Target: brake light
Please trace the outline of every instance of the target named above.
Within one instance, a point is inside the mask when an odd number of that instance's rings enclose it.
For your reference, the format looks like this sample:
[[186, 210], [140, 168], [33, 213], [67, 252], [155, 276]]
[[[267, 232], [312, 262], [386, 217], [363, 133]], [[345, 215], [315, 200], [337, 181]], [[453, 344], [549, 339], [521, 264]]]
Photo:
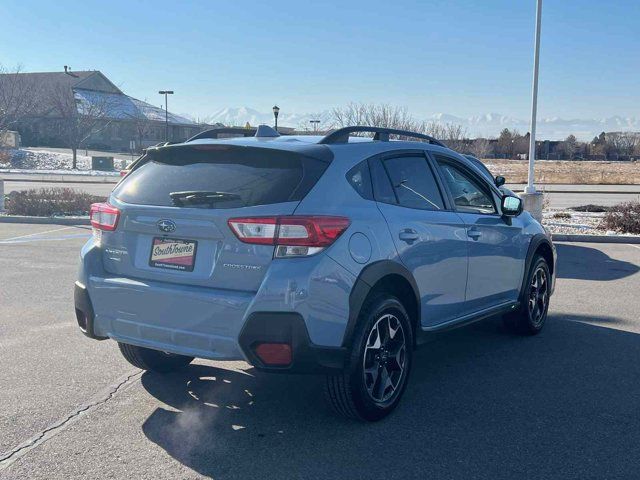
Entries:
[[253, 244], [272, 245], [277, 246], [275, 257], [307, 256], [317, 253], [332, 244], [350, 226], [350, 220], [344, 217], [328, 216], [280, 216], [278, 217], [260, 217], [232, 218], [228, 220], [228, 225], [241, 242]]
[[120, 212], [118, 209], [106, 203], [96, 203], [91, 205], [90, 212], [90, 221], [93, 228], [105, 231], [114, 231], [116, 228], [119, 220]]

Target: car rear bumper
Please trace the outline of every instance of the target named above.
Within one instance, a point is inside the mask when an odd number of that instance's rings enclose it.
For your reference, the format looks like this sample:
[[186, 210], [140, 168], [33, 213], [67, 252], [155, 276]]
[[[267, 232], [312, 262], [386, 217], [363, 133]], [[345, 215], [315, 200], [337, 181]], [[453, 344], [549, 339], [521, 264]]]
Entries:
[[[216, 360], [245, 360], [262, 370], [297, 373], [329, 371], [342, 366], [344, 357], [342, 345], [349, 317], [349, 296], [356, 278], [326, 255], [272, 262], [263, 282], [257, 292], [184, 285], [153, 280], [132, 278], [106, 272], [103, 267], [100, 249], [90, 240], [83, 249], [74, 295], [78, 325], [86, 336], [96, 339], [110, 338], [120, 342], [172, 353]], [[251, 348], [257, 343], [270, 340], [285, 341], [291, 345], [294, 361], [285, 367], [271, 367], [262, 363]]]
[[[233, 322], [228, 322], [225, 327], [215, 326], [212, 316], [204, 311], [215, 311], [216, 302], [209, 299], [202, 306], [192, 294], [188, 299], [176, 298], [174, 290], [170, 301], [163, 295], [150, 299], [147, 294], [143, 315], [148, 315], [150, 301], [157, 315], [147, 320], [139, 313], [128, 307], [127, 296], [131, 293], [121, 290], [131, 288], [131, 280], [112, 278], [101, 279], [91, 278], [93, 296], [98, 298], [96, 315], [87, 287], [76, 281], [74, 288], [74, 298], [77, 321], [82, 333], [93, 339], [102, 340], [110, 338], [120, 342], [177, 354], [217, 360], [246, 360], [260, 370], [281, 373], [328, 373], [342, 370], [347, 349], [340, 347], [315, 346], [310, 339], [303, 317], [296, 312], [252, 312], [243, 324], [238, 335], [234, 336]], [[266, 342], [288, 343], [292, 351], [292, 362], [285, 366], [268, 366], [255, 354], [255, 346]], [[114, 314], [100, 311], [103, 307], [101, 297], [108, 288], [109, 302], [117, 302], [120, 308], [111, 310]], [[240, 298], [235, 302], [229, 302], [227, 292], [224, 300], [240, 309], [249, 302], [248, 298]], [[149, 286], [136, 282], [134, 290], [139, 294], [148, 288], [157, 289], [157, 285]], [[185, 308], [185, 301], [189, 302], [189, 315], [175, 315], [174, 308]], [[167, 323], [166, 318], [180, 318], [183, 325]], [[221, 314], [220, 319], [228, 320], [234, 316]], [[193, 322], [198, 317], [202, 318], [202, 322]], [[204, 325], [205, 332], [197, 325]]]
[[93, 338], [110, 338], [121, 342], [173, 353], [217, 360], [240, 360], [244, 358], [237, 342], [238, 335], [243, 323], [243, 317], [253, 298], [251, 292], [220, 292], [198, 287], [168, 287], [160, 282], [151, 282], [118, 277], [98, 277], [90, 276], [85, 295], [78, 294], [75, 308], [87, 312], [85, 318], [93, 318], [85, 323], [87, 335]]

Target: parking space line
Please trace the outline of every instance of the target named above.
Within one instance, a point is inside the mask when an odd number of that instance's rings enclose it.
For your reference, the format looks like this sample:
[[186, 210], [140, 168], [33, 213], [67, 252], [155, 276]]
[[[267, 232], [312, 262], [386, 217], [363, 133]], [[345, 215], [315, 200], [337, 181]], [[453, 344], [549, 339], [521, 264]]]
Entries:
[[54, 237], [36, 238], [20, 238], [16, 240], [4, 240], [0, 241], [0, 245], [16, 244], [43, 241], [58, 241], [76, 238], [88, 238], [92, 235], [88, 233], [81, 233], [77, 234], [72, 234]]
[[24, 238], [50, 233], [64, 230], [74, 228], [76, 228], [72, 226], [67, 226], [69, 227], [64, 227], [40, 232], [36, 232], [31, 234], [24, 235], [1, 240], [3, 242], [7, 241], [11, 241]]
[[628, 245], [637, 249], [640, 249], [640, 246], [632, 244], [628, 244]]

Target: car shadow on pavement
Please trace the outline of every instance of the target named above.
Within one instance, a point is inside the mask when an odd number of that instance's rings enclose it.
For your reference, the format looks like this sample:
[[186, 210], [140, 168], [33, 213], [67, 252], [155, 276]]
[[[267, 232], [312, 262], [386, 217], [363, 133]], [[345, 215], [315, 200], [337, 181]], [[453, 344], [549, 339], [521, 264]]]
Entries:
[[[195, 365], [183, 372], [167, 376], [145, 373], [142, 378], [143, 388], [167, 406], [156, 409], [142, 426], [145, 435], [177, 461], [201, 474], [219, 479], [242, 478], [493, 478], [634, 478], [640, 466], [640, 420], [638, 402], [640, 395], [640, 335], [615, 329], [620, 321], [615, 318], [551, 315], [546, 330], [536, 337], [520, 337], [505, 332], [499, 319], [493, 319], [442, 335], [416, 352], [410, 383], [398, 409], [388, 418], [373, 425], [340, 419], [329, 411], [322, 399], [322, 378], [308, 376], [269, 375], [250, 369], [245, 372]], [[614, 328], [596, 327], [589, 322], [604, 323]]]
[[575, 279], [595, 281], [608, 281], [620, 279], [637, 273], [640, 269], [638, 266], [632, 263], [611, 258], [606, 253], [599, 249], [571, 244], [556, 244], [558, 260], [558, 278]]

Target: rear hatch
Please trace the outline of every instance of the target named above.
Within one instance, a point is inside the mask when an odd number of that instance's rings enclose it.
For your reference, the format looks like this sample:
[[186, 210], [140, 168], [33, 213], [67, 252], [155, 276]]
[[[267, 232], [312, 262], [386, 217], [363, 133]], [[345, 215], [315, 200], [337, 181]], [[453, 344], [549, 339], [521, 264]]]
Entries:
[[248, 291], [257, 291], [273, 258], [274, 246], [242, 243], [227, 225], [229, 218], [290, 215], [327, 168], [329, 161], [292, 151], [269, 148], [222, 144], [189, 145], [185, 144], [160, 148], [149, 152], [146, 160], [132, 170], [113, 191], [110, 203], [120, 211], [117, 228], [111, 232], [102, 232], [101, 243], [105, 270], [114, 275], [187, 285]]

